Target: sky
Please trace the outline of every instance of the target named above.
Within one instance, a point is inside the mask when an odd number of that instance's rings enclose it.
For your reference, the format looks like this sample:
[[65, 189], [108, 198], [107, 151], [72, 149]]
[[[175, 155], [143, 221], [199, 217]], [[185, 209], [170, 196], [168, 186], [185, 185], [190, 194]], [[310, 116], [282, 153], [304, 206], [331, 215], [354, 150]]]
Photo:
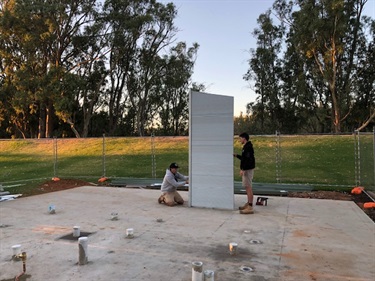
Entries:
[[[179, 30], [176, 37], [177, 41], [185, 41], [190, 48], [195, 41], [200, 45], [192, 79], [194, 82], [203, 83], [206, 87], [205, 92], [219, 95], [234, 96], [234, 115], [239, 116], [241, 112], [246, 115], [246, 105], [256, 100], [256, 96], [253, 90], [251, 90], [248, 83], [242, 78], [249, 68], [250, 49], [256, 49], [256, 42], [252, 33], [257, 26], [257, 18], [268, 9], [272, 7], [274, 0], [171, 0], [159, 2], [173, 2], [179, 11], [175, 20], [175, 24]], [[369, 0], [365, 7], [365, 13], [375, 18], [375, 0]]]

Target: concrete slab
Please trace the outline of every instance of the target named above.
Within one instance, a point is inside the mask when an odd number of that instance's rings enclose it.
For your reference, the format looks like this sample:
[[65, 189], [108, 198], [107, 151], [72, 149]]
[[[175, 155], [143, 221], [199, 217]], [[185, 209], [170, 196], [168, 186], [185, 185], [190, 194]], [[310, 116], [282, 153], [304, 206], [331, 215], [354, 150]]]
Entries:
[[[158, 204], [157, 199], [160, 194], [158, 190], [88, 186], [53, 193], [1, 202], [0, 207], [0, 280], [14, 280], [15, 276], [22, 272], [22, 261], [12, 261], [12, 245], [21, 244], [21, 249], [27, 253], [26, 272], [19, 280], [37, 281], [52, 280], [64, 281], [87, 280], [176, 280], [187, 281], [192, 279], [192, 261], [203, 261], [203, 270], [214, 270], [216, 280], [269, 280], [311, 280], [326, 281], [347, 280], [366, 281], [375, 280], [375, 224], [353, 202], [281, 197], [269, 197], [267, 206], [255, 206], [255, 215], [239, 215], [239, 211], [197, 208], [189, 208], [187, 204], [173, 208]], [[70, 233], [77, 224], [83, 232], [92, 232], [88, 237], [88, 265], [78, 265], [78, 242], [59, 238]], [[229, 242], [238, 242], [238, 255], [229, 255]], [[244, 204], [245, 195], [235, 195], [236, 206]], [[126, 228], [134, 228], [134, 239], [126, 238]], [[48, 207], [52, 204], [56, 206], [56, 214], [49, 214]], [[118, 213], [118, 221], [111, 220], [113, 211]], [[180, 194], [188, 201], [188, 191]]]

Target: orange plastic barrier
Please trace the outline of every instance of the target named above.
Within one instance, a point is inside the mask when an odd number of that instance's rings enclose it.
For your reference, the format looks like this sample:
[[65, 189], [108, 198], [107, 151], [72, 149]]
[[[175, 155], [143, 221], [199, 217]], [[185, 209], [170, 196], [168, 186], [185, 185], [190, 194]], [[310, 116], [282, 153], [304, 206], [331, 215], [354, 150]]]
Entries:
[[99, 179], [99, 180], [97, 181], [101, 183], [106, 181], [109, 179], [107, 177], [103, 177]]
[[365, 209], [368, 209], [375, 208], [375, 202], [366, 202], [368, 203], [364, 203], [364, 205], [363, 205]]
[[364, 189], [363, 187], [355, 187], [351, 190], [351, 194], [353, 194], [357, 195], [361, 194]]

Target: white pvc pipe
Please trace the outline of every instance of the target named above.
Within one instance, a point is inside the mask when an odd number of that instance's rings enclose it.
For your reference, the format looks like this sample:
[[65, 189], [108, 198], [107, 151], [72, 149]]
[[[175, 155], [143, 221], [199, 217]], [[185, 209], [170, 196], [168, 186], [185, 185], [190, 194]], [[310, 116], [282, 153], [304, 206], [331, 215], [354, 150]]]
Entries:
[[21, 245], [17, 244], [18, 245], [13, 245], [12, 248], [13, 252], [13, 256], [17, 256], [17, 255], [21, 254]]
[[56, 213], [56, 209], [54, 205], [49, 205], [48, 210], [50, 214], [55, 214]]
[[113, 221], [118, 220], [118, 213], [114, 212], [112, 212], [111, 215], [111, 220]]
[[193, 262], [192, 263], [192, 281], [203, 281], [203, 262], [197, 261]]
[[133, 228], [130, 228], [126, 229], [126, 237], [129, 238], [133, 238], [134, 236], [134, 229]]
[[80, 235], [80, 226], [74, 226], [73, 229], [73, 237], [79, 237]]
[[234, 242], [230, 242], [232, 243], [229, 243], [229, 249], [230, 255], [236, 255], [237, 253], [238, 248], [238, 244]]
[[214, 271], [210, 270], [205, 270], [204, 273], [204, 281], [214, 281]]
[[79, 259], [78, 263], [79, 265], [83, 265], [87, 264], [88, 260], [88, 237], [80, 237], [79, 239], [78, 237], [79, 251]]

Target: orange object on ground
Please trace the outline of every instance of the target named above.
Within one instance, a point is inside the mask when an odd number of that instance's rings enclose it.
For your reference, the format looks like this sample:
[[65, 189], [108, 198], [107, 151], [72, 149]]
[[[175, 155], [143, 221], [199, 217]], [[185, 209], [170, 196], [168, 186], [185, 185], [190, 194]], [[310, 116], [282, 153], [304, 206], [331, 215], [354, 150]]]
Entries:
[[366, 202], [368, 203], [364, 203], [364, 205], [363, 205], [365, 209], [368, 209], [375, 208], [375, 202]]
[[55, 181], [59, 181], [61, 179], [57, 177], [53, 177], [52, 180]]
[[109, 179], [107, 177], [103, 177], [99, 179], [98, 182], [102, 182], [101, 183], [106, 181]]
[[355, 187], [351, 190], [351, 194], [355, 194], [357, 195], [361, 194], [364, 189], [365, 188], [361, 187], [357, 186], [359, 187]]

